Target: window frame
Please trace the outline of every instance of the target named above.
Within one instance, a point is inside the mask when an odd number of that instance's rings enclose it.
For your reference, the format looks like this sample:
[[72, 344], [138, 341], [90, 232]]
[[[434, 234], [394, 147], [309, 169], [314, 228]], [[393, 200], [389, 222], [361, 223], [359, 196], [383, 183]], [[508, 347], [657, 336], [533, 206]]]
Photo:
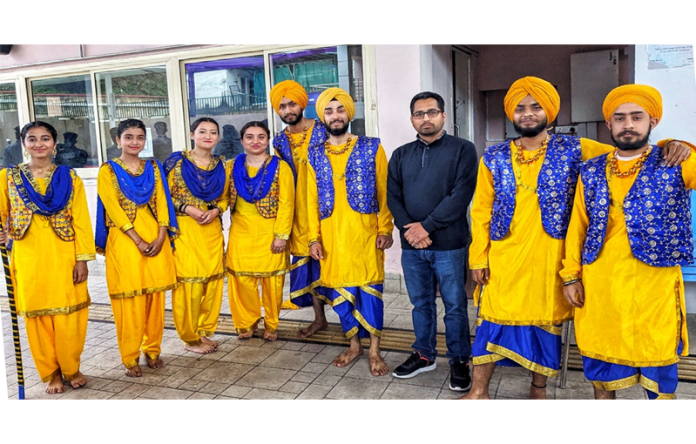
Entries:
[[[17, 96], [19, 123], [21, 127], [30, 122], [34, 112], [31, 85], [31, 81], [78, 75], [88, 75], [92, 86], [92, 97], [95, 116], [98, 116], [97, 85], [96, 74], [165, 65], [166, 71], [171, 124], [169, 129], [172, 140], [186, 142], [174, 144], [174, 148], [190, 149], [187, 91], [185, 76], [185, 64], [196, 62], [250, 56], [263, 56], [266, 88], [268, 121], [274, 134], [278, 131], [270, 104], [271, 74], [271, 55], [286, 52], [292, 52], [331, 46], [348, 45], [345, 43], [330, 44], [288, 45], [275, 44], [267, 45], [225, 45], [205, 47], [157, 48], [142, 54], [130, 52], [110, 55], [82, 61], [51, 62], [3, 73], [0, 73], [0, 83], [14, 83]], [[378, 136], [375, 52], [375, 45], [360, 45], [362, 48], [365, 103], [365, 129], [368, 136]], [[98, 168], [78, 168], [76, 173], [83, 178], [97, 178]], [[94, 128], [98, 143], [101, 144], [102, 132], [97, 120]], [[104, 158], [103, 147], [98, 146], [98, 158]]]

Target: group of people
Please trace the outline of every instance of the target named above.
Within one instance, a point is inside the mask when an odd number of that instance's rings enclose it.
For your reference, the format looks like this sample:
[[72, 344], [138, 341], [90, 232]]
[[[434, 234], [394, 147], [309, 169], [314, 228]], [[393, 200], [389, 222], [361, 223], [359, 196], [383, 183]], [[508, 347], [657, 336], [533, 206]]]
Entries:
[[[172, 153], [164, 163], [138, 158], [146, 143], [146, 125], [135, 119], [122, 120], [115, 135], [121, 155], [103, 164], [99, 171], [96, 232], [93, 236], [82, 180], [69, 168], [51, 163], [57, 135], [52, 125], [38, 121], [27, 124], [20, 133], [28, 162], [0, 171], [1, 242], [11, 242], [11, 267], [19, 314], [23, 315], [33, 359], [49, 394], [61, 392], [64, 379], [77, 389], [88, 382], [78, 369], [87, 331], [87, 265], [97, 252], [105, 254], [107, 282], [121, 357], [128, 376], [141, 377], [140, 354], [151, 368], [160, 368], [166, 291], [171, 290], [173, 320], [186, 350], [204, 354], [218, 350], [213, 337], [218, 323], [225, 275], [232, 318], [240, 340], [252, 337], [263, 318], [263, 339], [276, 341], [280, 308], [313, 307], [315, 320], [297, 333], [304, 339], [328, 327], [324, 305], [329, 304], [337, 314], [350, 346], [332, 362], [341, 368], [365, 353], [360, 339], [369, 339], [368, 359], [371, 374], [378, 377], [390, 372], [379, 351], [383, 325], [384, 250], [391, 248], [394, 224], [400, 232], [404, 278], [411, 303], [415, 338], [412, 354], [391, 372], [395, 378], [409, 378], [436, 369], [437, 295], [443, 299], [450, 390], [469, 391], [467, 398], [486, 398], [495, 365], [520, 365], [532, 371], [530, 398], [545, 398], [547, 377], [556, 375], [560, 367], [562, 323], [574, 319], [586, 377], [593, 384], [597, 398], [613, 398], [616, 389], [640, 383], [651, 398], [673, 398], [677, 382], [676, 361], [689, 350], [680, 266], [694, 260], [688, 193], [696, 184], [696, 158], [689, 143], [669, 140], [649, 145], [650, 132], [662, 118], [661, 94], [646, 85], [623, 85], [606, 96], [603, 112], [615, 147], [585, 139], [551, 134], [547, 129], [561, 108], [556, 88], [542, 79], [527, 76], [512, 84], [503, 106], [520, 137], [486, 149], [479, 165], [472, 142], [446, 134], [444, 98], [433, 92], [418, 93], [409, 104], [416, 140], [395, 150], [389, 161], [379, 139], [349, 133], [356, 106], [348, 93], [338, 87], [325, 90], [316, 100], [317, 120], [307, 119], [308, 94], [299, 83], [287, 79], [271, 89], [270, 104], [287, 127], [272, 138], [275, 155], [267, 154], [272, 135], [264, 122], [250, 121], [239, 130], [244, 152], [229, 161], [213, 153], [221, 132], [215, 119], [202, 117], [191, 124], [192, 150]], [[478, 308], [476, 338], [471, 346], [465, 287], [467, 260], [477, 287], [474, 297]], [[231, 220], [227, 248], [223, 238], [222, 216], [229, 208]], [[285, 275], [290, 274], [290, 298], [283, 302]], [[472, 200], [470, 229], [466, 212]]]

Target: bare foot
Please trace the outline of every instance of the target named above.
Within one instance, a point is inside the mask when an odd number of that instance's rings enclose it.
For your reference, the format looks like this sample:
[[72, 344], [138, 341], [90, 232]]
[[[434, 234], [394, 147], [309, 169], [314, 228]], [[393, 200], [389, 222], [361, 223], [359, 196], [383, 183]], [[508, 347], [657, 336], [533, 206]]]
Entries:
[[155, 359], [153, 359], [149, 358], [146, 354], [146, 361], [149, 367], [155, 369], [157, 369], [163, 367], [163, 361], [159, 357]]
[[218, 342], [207, 338], [208, 337], [201, 337], [201, 341], [205, 344], [211, 345], [214, 349], [215, 350], [217, 350], [218, 346]]
[[251, 331], [247, 332], [238, 334], [238, 339], [249, 339], [253, 337], [254, 331]]
[[382, 358], [379, 351], [370, 351], [369, 355], [370, 367], [371, 372], [373, 376], [382, 376], [386, 375], [389, 370], [389, 368]]
[[74, 390], [75, 389], [85, 386], [87, 384], [87, 380], [85, 376], [80, 372], [78, 371], [76, 375], [69, 381]]
[[263, 336], [264, 339], [268, 341], [273, 341], [277, 340], [278, 336], [276, 331], [273, 331], [265, 330]]
[[328, 328], [328, 324], [325, 319], [321, 321], [316, 320], [307, 327], [300, 329], [298, 334], [300, 338], [307, 338], [313, 335], [318, 331], [324, 330]]
[[125, 374], [129, 377], [141, 377], [142, 375], [142, 370], [139, 365], [129, 368], [127, 368]]
[[543, 388], [539, 388], [533, 385], [530, 385], [530, 399], [547, 399], [546, 391], [546, 387], [544, 386]]
[[62, 386], [63, 386], [62, 378], [60, 374], [58, 374], [53, 376], [51, 380], [46, 387], [45, 393], [50, 394], [64, 393]]
[[463, 400], [480, 400], [478, 399], [489, 400], [490, 398], [488, 392], [482, 393], [475, 392], [471, 390], [468, 394], [458, 399]]
[[363, 348], [356, 348], [350, 347], [344, 352], [335, 358], [332, 363], [335, 366], [339, 367], [343, 367], [347, 365], [355, 359], [363, 354]]
[[184, 346], [185, 350], [201, 354], [207, 354], [215, 352], [216, 350], [212, 345], [204, 343], [199, 344], [201, 345], [189, 345], [187, 344]]

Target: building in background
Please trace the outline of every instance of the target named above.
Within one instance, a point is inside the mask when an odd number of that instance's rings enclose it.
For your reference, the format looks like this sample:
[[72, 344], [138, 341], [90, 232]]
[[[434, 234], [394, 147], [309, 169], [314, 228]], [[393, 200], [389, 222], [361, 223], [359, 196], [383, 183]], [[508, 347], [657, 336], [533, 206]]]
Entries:
[[[352, 133], [380, 137], [388, 156], [394, 149], [416, 137], [409, 121], [409, 103], [414, 94], [424, 90], [436, 91], [446, 99], [447, 133], [472, 140], [481, 154], [485, 147], [515, 136], [503, 109], [503, 98], [512, 81], [529, 74], [549, 80], [558, 90], [563, 104], [555, 124], [556, 132], [584, 136], [611, 143], [609, 132], [604, 125], [600, 107], [608, 90], [625, 83], [647, 83], [660, 90], [665, 101], [663, 121], [653, 132], [653, 142], [668, 136], [696, 142], [696, 88], [692, 45], [373, 45], [93, 45], [1, 45], [0, 64], [0, 160], [4, 166], [22, 157], [16, 136], [17, 128], [32, 120], [44, 120], [54, 125], [69, 150], [64, 157], [83, 165], [76, 170], [85, 181], [91, 212], [95, 208], [97, 167], [115, 153], [110, 131], [124, 118], [141, 118], [148, 128], [148, 145], [142, 156], [164, 159], [173, 150], [190, 149], [189, 124], [198, 117], [209, 116], [218, 120], [223, 134], [218, 149], [230, 157], [239, 152], [238, 130], [248, 120], [266, 120], [274, 133], [282, 129], [282, 123], [269, 106], [268, 95], [273, 85], [285, 79], [295, 79], [311, 93], [307, 116], [314, 117], [313, 99], [327, 87], [338, 86], [350, 92], [356, 102], [356, 116], [351, 128]], [[401, 274], [398, 245], [388, 251], [386, 269], [393, 274]], [[696, 313], [696, 282], [687, 282], [687, 311]], [[684, 268], [686, 279], [696, 278], [696, 269]]]

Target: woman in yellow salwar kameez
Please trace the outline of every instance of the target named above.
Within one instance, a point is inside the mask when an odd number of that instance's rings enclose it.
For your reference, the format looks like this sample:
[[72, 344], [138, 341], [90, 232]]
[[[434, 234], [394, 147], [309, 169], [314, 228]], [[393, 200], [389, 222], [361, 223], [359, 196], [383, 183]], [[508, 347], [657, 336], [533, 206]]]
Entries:
[[160, 356], [164, 322], [165, 292], [176, 287], [177, 283], [172, 247], [168, 238], [168, 231], [172, 239], [177, 231], [176, 218], [161, 164], [155, 160], [142, 160], [138, 156], [145, 146], [146, 138], [145, 126], [140, 120], [128, 119], [121, 122], [118, 127], [118, 138], [122, 153], [120, 158], [110, 160], [101, 167], [98, 177], [98, 202], [96, 239], [97, 251], [105, 254], [107, 284], [116, 326], [119, 349], [127, 376], [138, 377], [142, 375], [139, 360], [141, 348], [150, 368], [160, 368], [163, 364]]
[[228, 294], [234, 324], [240, 339], [251, 338], [258, 325], [261, 315], [258, 288], [260, 280], [262, 291], [261, 299], [264, 310], [264, 339], [271, 341], [276, 340], [285, 274], [289, 272], [290, 264], [287, 244], [292, 226], [294, 210], [294, 179], [290, 167], [277, 157], [267, 154], [270, 132], [264, 122], [249, 122], [241, 130], [242, 143], [246, 151], [231, 161], [230, 195], [231, 225], [227, 250]]
[[4, 169], [0, 172], [0, 212], [4, 229], [0, 234], [0, 241], [4, 243], [8, 236], [12, 241], [11, 269], [17, 298], [17, 313], [24, 316], [27, 336], [32, 356], [42, 382], [48, 383], [46, 390], [49, 394], [62, 393], [63, 378], [69, 381], [73, 388], [84, 386], [88, 381], [80, 371], [80, 357], [84, 347], [88, 317], [88, 307], [91, 303], [86, 281], [88, 273], [86, 262], [95, 259], [92, 230], [83, 183], [71, 168], [51, 164], [51, 154], [56, 152], [57, 131], [49, 124], [38, 121], [27, 124], [21, 131], [21, 140], [30, 159], [28, 163]]
[[175, 241], [175, 260], [179, 286], [172, 291], [172, 310], [175, 326], [186, 350], [203, 354], [215, 352], [218, 344], [210, 339], [217, 328], [223, 295], [224, 277], [224, 242], [221, 217], [229, 204], [226, 166], [224, 157], [213, 155], [212, 151], [219, 139], [219, 126], [214, 119], [205, 117], [197, 120], [191, 125], [191, 137], [195, 145], [191, 151], [175, 152], [164, 163], [174, 205], [177, 210], [177, 219], [181, 234]]

